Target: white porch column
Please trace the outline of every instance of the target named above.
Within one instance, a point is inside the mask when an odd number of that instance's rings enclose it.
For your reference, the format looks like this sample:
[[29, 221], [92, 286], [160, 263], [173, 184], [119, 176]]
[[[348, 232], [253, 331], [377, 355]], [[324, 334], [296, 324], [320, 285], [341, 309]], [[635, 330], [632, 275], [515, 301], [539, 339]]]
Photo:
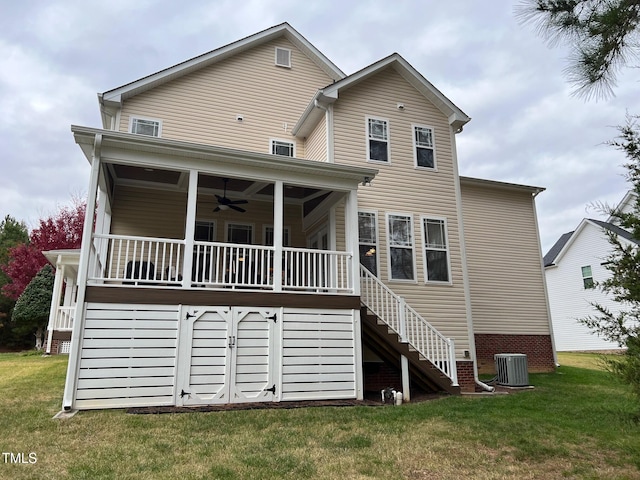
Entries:
[[74, 404], [79, 360], [80, 358], [84, 324], [84, 317], [83, 312], [87, 283], [89, 263], [92, 252], [94, 213], [96, 206], [99, 179], [101, 167], [101, 153], [102, 135], [98, 133], [95, 137], [92, 157], [90, 178], [86, 209], [78, 270], [78, 289], [77, 302], [72, 331], [71, 345], [62, 404], [64, 410], [71, 410]]
[[348, 193], [345, 203], [345, 249], [352, 254], [351, 263], [351, 279], [353, 286], [353, 295], [360, 295], [359, 256], [358, 210], [357, 201], [357, 190], [353, 189]]
[[46, 350], [46, 354], [51, 354], [52, 337], [56, 321], [62, 293], [62, 289], [64, 282], [65, 266], [60, 264], [61, 257], [58, 256], [55, 267], [56, 267], [53, 290], [52, 294], [48, 326], [47, 328], [48, 332]]
[[185, 245], [184, 249], [182, 274], [183, 278], [182, 283], [182, 287], [187, 288], [191, 285], [193, 264], [194, 238], [196, 214], [198, 179], [198, 170], [190, 170], [189, 175], [189, 180], [186, 221], [185, 230]]
[[284, 189], [282, 180], [276, 180], [274, 186], [274, 201], [273, 206], [274, 210], [273, 214], [274, 228], [273, 242], [274, 250], [273, 280], [274, 284], [273, 286], [274, 292], [282, 292], [283, 262], [283, 254], [284, 202]]
[[407, 356], [401, 355], [401, 370], [402, 382], [403, 398], [403, 402], [410, 402], [411, 399], [410, 394], [410, 387], [409, 366]]

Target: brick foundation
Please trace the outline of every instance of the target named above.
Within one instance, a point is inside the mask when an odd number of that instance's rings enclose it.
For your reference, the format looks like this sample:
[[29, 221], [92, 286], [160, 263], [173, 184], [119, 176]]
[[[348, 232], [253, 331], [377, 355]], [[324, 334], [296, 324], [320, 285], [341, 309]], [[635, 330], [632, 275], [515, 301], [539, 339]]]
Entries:
[[382, 362], [364, 362], [364, 388], [365, 392], [379, 392], [385, 388], [390, 387], [402, 392], [402, 378], [400, 369], [394, 367]]
[[474, 377], [473, 361], [457, 361], [456, 364], [457, 367], [458, 383], [462, 392], [474, 392], [476, 387]]
[[551, 337], [548, 335], [524, 335], [502, 334], [475, 334], [476, 354], [478, 362], [478, 372], [490, 374], [495, 373], [495, 368], [494, 355], [501, 353], [515, 353], [526, 354], [528, 367], [529, 372], [549, 372], [555, 370], [555, 365]]

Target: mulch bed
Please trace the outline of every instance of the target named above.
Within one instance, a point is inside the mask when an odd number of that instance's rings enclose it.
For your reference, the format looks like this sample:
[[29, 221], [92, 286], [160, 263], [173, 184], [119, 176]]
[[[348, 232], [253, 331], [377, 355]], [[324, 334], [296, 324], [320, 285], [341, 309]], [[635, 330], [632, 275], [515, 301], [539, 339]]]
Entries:
[[188, 407], [174, 407], [170, 406], [152, 407], [134, 407], [126, 409], [126, 413], [133, 414], [152, 414], [175, 413], [208, 412], [240, 410], [273, 409], [288, 409], [314, 407], [335, 407], [358, 406], [382, 406], [382, 403], [369, 400], [328, 400], [326, 401], [307, 401], [285, 402], [266, 402], [223, 404]]
[[[377, 406], [392, 406], [389, 404], [383, 404], [379, 398], [379, 394], [368, 394], [364, 400], [329, 400], [307, 401], [273, 402], [261, 402], [208, 405], [188, 407], [163, 406], [149, 407], [132, 407], [127, 409], [125, 413], [134, 414], [153, 414], [176, 413], [209, 412], [243, 410], [274, 409], [287, 409], [317, 407], [339, 407], [362, 406], [374, 407]], [[449, 395], [440, 394], [415, 394], [412, 398], [411, 403], [415, 403], [439, 399]]]

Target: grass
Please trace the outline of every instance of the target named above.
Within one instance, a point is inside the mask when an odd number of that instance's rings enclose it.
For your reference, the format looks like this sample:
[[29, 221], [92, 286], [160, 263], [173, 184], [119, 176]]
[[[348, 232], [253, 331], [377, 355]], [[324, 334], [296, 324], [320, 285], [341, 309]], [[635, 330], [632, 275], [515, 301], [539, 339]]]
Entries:
[[600, 367], [596, 356], [584, 354], [561, 355], [558, 373], [529, 375], [534, 390], [506, 396], [478, 397], [449, 397], [424, 403], [382, 407], [311, 408], [154, 415], [128, 415], [123, 410], [85, 411], [65, 421], [51, 419], [60, 407], [67, 358], [0, 353], [0, 445], [2, 452], [13, 453], [36, 454], [37, 463], [11, 464], [0, 455], [0, 478], [17, 479], [310, 479], [455, 479], [466, 478], [489, 479], [569, 479], [640, 479], [640, 425], [632, 419], [638, 408], [628, 389], [612, 380]]

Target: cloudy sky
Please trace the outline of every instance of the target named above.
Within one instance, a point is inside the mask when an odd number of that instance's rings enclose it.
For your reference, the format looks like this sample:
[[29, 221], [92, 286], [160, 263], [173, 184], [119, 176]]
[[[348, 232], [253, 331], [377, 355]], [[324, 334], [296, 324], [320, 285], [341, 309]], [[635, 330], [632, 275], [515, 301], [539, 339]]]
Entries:
[[615, 98], [597, 102], [574, 98], [562, 74], [568, 50], [548, 47], [530, 26], [519, 25], [513, 10], [519, 0], [458, 0], [451, 2], [430, 0], [358, 1], [187, 0], [109, 0], [25, 0], [2, 3], [0, 20], [0, 213], [25, 221], [30, 228], [36, 226], [39, 218], [70, 202], [71, 197], [86, 194], [89, 167], [70, 134], [70, 124], [100, 127], [97, 93], [108, 90], [272, 26], [287, 21], [348, 75], [396, 51], [473, 119], [457, 137], [461, 175], [546, 187], [537, 200], [543, 254], [562, 233], [574, 229], [584, 216], [599, 217], [598, 212], [586, 207], [594, 201], [616, 204], [626, 191], [622, 153], [603, 143], [617, 136], [616, 125], [624, 124], [626, 112], [638, 114], [638, 70], [626, 70], [619, 78]]

